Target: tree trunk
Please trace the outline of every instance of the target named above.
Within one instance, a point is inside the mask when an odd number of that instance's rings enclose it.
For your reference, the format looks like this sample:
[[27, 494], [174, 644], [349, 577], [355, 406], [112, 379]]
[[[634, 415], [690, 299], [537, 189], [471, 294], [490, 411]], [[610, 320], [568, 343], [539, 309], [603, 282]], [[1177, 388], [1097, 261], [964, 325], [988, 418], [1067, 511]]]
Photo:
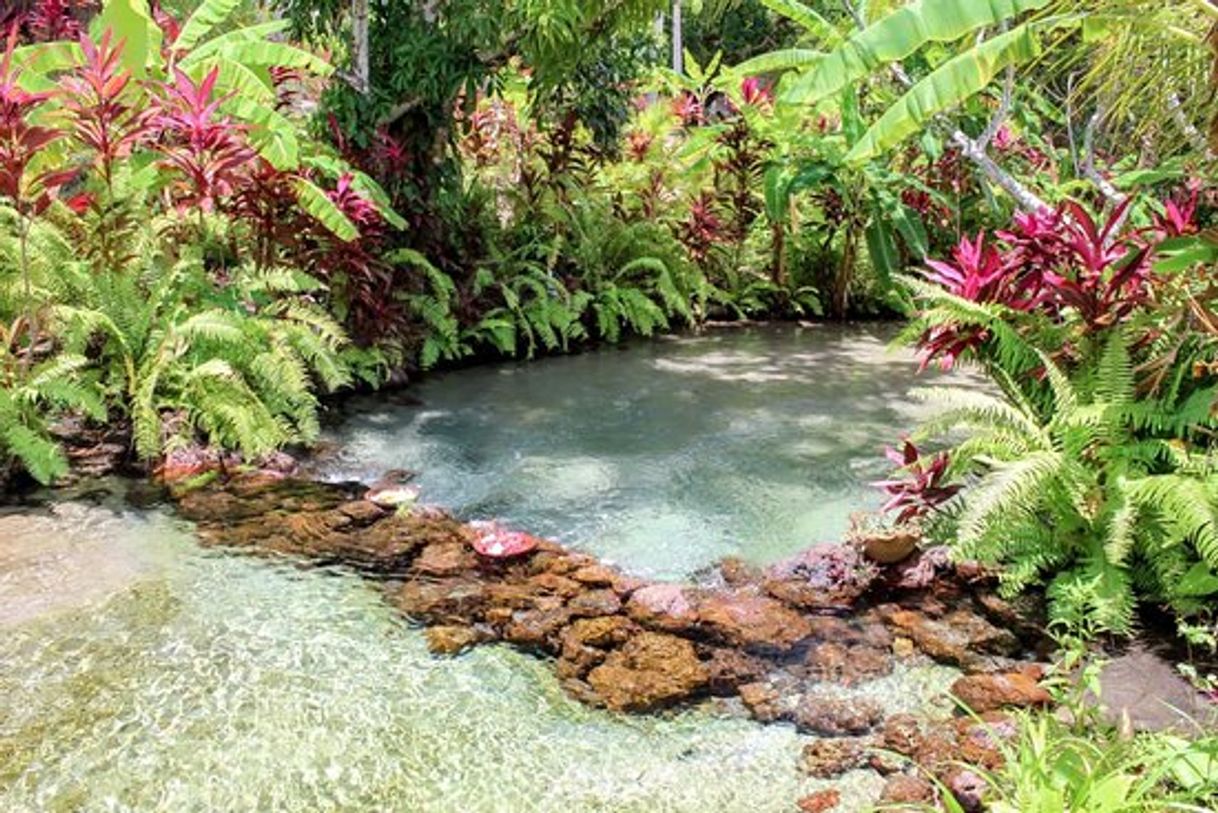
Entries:
[[682, 22], [682, 13], [681, 0], [674, 0], [672, 7], [672, 70], [679, 74], [684, 74], [684, 56]]
[[352, 0], [353, 67], [354, 71], [354, 85], [358, 91], [365, 94], [370, 91], [369, 23], [369, 0]]

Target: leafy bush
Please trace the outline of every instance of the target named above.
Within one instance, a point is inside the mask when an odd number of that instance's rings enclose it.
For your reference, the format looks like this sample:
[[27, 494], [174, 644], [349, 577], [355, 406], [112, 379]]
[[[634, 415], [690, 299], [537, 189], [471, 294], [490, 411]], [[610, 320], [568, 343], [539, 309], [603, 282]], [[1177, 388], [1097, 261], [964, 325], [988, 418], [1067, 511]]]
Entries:
[[1192, 299], [1195, 319], [1208, 313], [1187, 290], [1202, 286], [1185, 274], [1153, 271], [1162, 241], [1192, 230], [1190, 205], [1173, 203], [1148, 226], [1118, 231], [1128, 212], [1125, 206], [1098, 225], [1082, 207], [1070, 203], [1053, 212], [1018, 217], [1015, 227], [990, 243], [982, 236], [961, 242], [951, 263], [931, 262], [927, 280], [908, 280], [924, 308], [906, 333], [917, 343], [924, 364], [975, 361], [987, 372], [998, 393], [943, 388], [920, 393], [945, 408], [918, 433], [937, 437], [963, 428], [969, 435], [950, 449], [950, 477], [968, 487], [935, 515], [930, 525], [959, 555], [1002, 566], [1003, 589], [1014, 593], [1047, 579], [1054, 620], [1104, 631], [1131, 633], [1138, 601], [1171, 606], [1184, 625], [1209, 619], [1208, 598], [1218, 592], [1218, 480], [1210, 450], [1218, 388], [1206, 374], [1194, 375], [1195, 364], [1214, 350], [1213, 341], [1193, 346], [1192, 356], [1169, 344], [1170, 356], [1162, 356], [1179, 301]]

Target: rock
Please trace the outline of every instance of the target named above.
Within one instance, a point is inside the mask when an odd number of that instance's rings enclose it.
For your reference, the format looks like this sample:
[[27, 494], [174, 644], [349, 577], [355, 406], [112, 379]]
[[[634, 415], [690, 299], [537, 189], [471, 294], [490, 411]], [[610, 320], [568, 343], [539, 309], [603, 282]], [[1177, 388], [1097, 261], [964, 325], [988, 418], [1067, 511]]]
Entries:
[[793, 713], [793, 720], [798, 731], [832, 737], [867, 734], [883, 719], [882, 709], [870, 700], [843, 700], [814, 695], [805, 695]]
[[848, 545], [829, 543], [815, 546], [777, 564], [766, 570], [764, 585], [769, 594], [789, 604], [805, 609], [842, 609], [850, 606], [866, 592], [878, 573], [874, 565], [866, 560], [857, 548]]
[[966, 610], [956, 610], [941, 618], [933, 618], [926, 614], [915, 610], [898, 609], [889, 613], [888, 621], [912, 640], [918, 649], [936, 660], [969, 669], [983, 668], [993, 661], [985, 655], [1013, 655], [1019, 648], [1018, 638], [1008, 630], [996, 627], [982, 617]]
[[757, 682], [740, 685], [737, 690], [742, 701], [752, 716], [760, 722], [773, 722], [783, 717], [783, 710], [779, 702], [781, 694], [772, 686], [766, 683]]
[[907, 757], [913, 756], [921, 746], [922, 740], [922, 727], [918, 718], [910, 714], [895, 714], [885, 719], [882, 731], [882, 742], [885, 749]]
[[567, 605], [572, 614], [576, 616], [605, 616], [617, 614], [622, 608], [621, 600], [612, 589], [597, 589], [575, 595], [569, 600]]
[[737, 650], [725, 648], [715, 648], [705, 662], [709, 676], [709, 687], [711, 694], [719, 696], [731, 696], [742, 684], [748, 684], [761, 678], [767, 672], [767, 664], [759, 659]]
[[935, 790], [933, 785], [929, 780], [908, 774], [899, 773], [891, 776], [887, 780], [881, 793], [880, 800], [881, 805], [909, 805], [921, 809], [933, 803], [935, 799]]
[[1017, 724], [1010, 716], [999, 712], [987, 712], [978, 719], [970, 718], [962, 718], [956, 721], [956, 729], [961, 761], [992, 771], [1001, 767], [1005, 760], [1002, 749], [1004, 743], [1014, 739], [1018, 734]]
[[761, 652], [785, 652], [811, 634], [811, 628], [807, 618], [772, 598], [744, 591], [732, 593], [717, 593], [705, 599], [697, 610], [702, 627], [728, 643]]
[[613, 585], [620, 575], [613, 569], [601, 564], [590, 564], [581, 567], [571, 572], [570, 577], [574, 580], [592, 587], [609, 587]]
[[583, 588], [579, 582], [553, 572], [545, 572], [530, 578], [527, 583], [536, 592], [551, 594], [568, 599], [582, 592]]
[[862, 535], [851, 540], [861, 547], [865, 556], [872, 561], [880, 564], [889, 565], [903, 561], [913, 554], [921, 539], [921, 534], [917, 530], [907, 527], [899, 527], [886, 532], [875, 532]]
[[678, 632], [690, 630], [697, 624], [698, 616], [690, 591], [680, 585], [670, 584], [652, 584], [636, 590], [631, 594], [626, 606], [628, 615], [642, 625], [669, 632]]
[[571, 619], [569, 611], [560, 606], [555, 608], [524, 610], [514, 612], [511, 620], [504, 628], [503, 634], [506, 640], [523, 647], [538, 648], [550, 651], [557, 648], [557, 636], [562, 629]]
[[849, 771], [863, 767], [867, 760], [867, 750], [870, 744], [866, 738], [823, 738], [814, 740], [806, 745], [802, 753], [801, 766], [804, 772], [814, 777], [825, 779], [836, 778]]
[[394, 603], [403, 613], [411, 617], [435, 623], [454, 622], [459, 624], [467, 622], [486, 603], [482, 583], [467, 578], [436, 580], [412, 580], [403, 584], [393, 596]]
[[957, 767], [949, 772], [943, 779], [943, 783], [966, 813], [980, 813], [984, 808], [983, 798], [987, 787], [985, 780], [975, 772], [964, 768]]
[[577, 645], [604, 648], [613, 647], [624, 643], [638, 628], [628, 619], [621, 616], [607, 616], [603, 617], [577, 619], [562, 632], [564, 645], [568, 642]]
[[1198, 725], [1212, 728], [1218, 725], [1218, 707], [1193, 688], [1169, 662], [1149, 652], [1136, 650], [1128, 654], [1111, 659], [1101, 667], [1098, 677], [1100, 693], [1098, 698], [1089, 691], [1084, 696], [1084, 704], [1097, 708], [1104, 721], [1123, 730], [1196, 732]]
[[705, 690], [708, 680], [707, 670], [697, 658], [693, 645], [687, 640], [668, 634], [653, 632], [643, 632], [630, 640], [620, 649], [611, 652], [607, 659], [588, 674], [587, 681], [607, 708], [620, 711], [647, 711], [685, 700]]
[[1010, 672], [1006, 673], [969, 675], [960, 678], [951, 686], [951, 693], [976, 714], [1004, 708], [1024, 708], [1045, 706], [1051, 702], [1051, 696], [1035, 679], [1023, 672]]
[[466, 544], [454, 541], [430, 545], [422, 550], [413, 563], [413, 570], [421, 575], [432, 576], [454, 576], [473, 569], [477, 566], [477, 560]]
[[446, 655], [454, 655], [483, 640], [483, 636], [472, 627], [456, 625], [439, 625], [426, 628], [425, 635], [429, 649], [433, 654]]
[[917, 749], [913, 756], [914, 762], [922, 769], [937, 774], [953, 764], [959, 759], [959, 753], [957, 736], [953, 728], [949, 726], [939, 726], [927, 732], [918, 744]]
[[808, 795], [797, 801], [797, 806], [802, 813], [823, 813], [839, 806], [841, 800], [840, 791], [833, 789], [825, 789]]
[[374, 503], [366, 500], [356, 500], [342, 505], [338, 508], [339, 512], [350, 519], [356, 526], [365, 527], [385, 517], [386, 511]]
[[890, 652], [864, 645], [848, 646], [834, 642], [827, 642], [810, 646], [805, 661], [810, 675], [818, 680], [836, 682], [846, 685], [853, 685], [864, 680], [888, 674], [892, 671], [892, 658]]
[[737, 587], [756, 582], [760, 580], [761, 574], [759, 569], [735, 557], [729, 557], [720, 562], [718, 568], [721, 577], [726, 586]]

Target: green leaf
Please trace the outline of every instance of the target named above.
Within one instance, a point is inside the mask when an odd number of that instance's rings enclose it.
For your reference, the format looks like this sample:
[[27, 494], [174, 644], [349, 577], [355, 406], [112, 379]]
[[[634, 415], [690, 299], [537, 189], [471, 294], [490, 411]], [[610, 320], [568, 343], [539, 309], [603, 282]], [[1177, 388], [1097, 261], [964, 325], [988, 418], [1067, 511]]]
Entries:
[[982, 27], [995, 25], [1025, 12], [1044, 8], [1051, 0], [916, 0], [891, 13], [853, 35], [790, 88], [784, 96], [785, 101], [804, 104], [815, 103], [868, 76], [881, 66], [903, 60], [930, 42], [952, 42]]
[[825, 56], [824, 52], [810, 49], [796, 48], [778, 50], [758, 55], [741, 63], [734, 68], [735, 73], [750, 75], [770, 73], [811, 67]]
[[955, 107], [982, 90], [1006, 67], [1034, 60], [1041, 52], [1039, 29], [1027, 24], [993, 38], [949, 61], [916, 84], [881, 116], [853, 147], [846, 157], [846, 162], [861, 163], [878, 156], [923, 129], [933, 117]]
[[873, 268], [884, 283], [888, 284], [892, 276], [901, 270], [900, 265], [900, 257], [891, 231], [883, 221], [882, 213], [877, 207], [866, 230], [866, 241]]
[[830, 46], [836, 46], [842, 39], [841, 35], [833, 24], [814, 9], [796, 0], [761, 0], [762, 5], [774, 12], [802, 26], [810, 35]]
[[173, 43], [174, 48], [180, 50], [189, 50], [210, 33], [214, 27], [225, 21], [236, 7], [241, 4], [241, 0], [204, 0], [183, 25], [178, 36]]
[[90, 34], [94, 41], [100, 41], [106, 31], [110, 31], [114, 42], [125, 42], [120, 57], [121, 64], [137, 78], [145, 78], [150, 61], [159, 57], [162, 37], [162, 31], [152, 18], [147, 0], [107, 0], [101, 11], [90, 26]]
[[1175, 585], [1174, 592], [1181, 597], [1194, 598], [1212, 595], [1218, 592], [1218, 577], [1205, 562], [1197, 562]]
[[325, 192], [306, 179], [298, 177], [292, 184], [298, 200], [304, 210], [341, 240], [349, 242], [359, 238], [358, 229], [351, 221], [325, 193]]

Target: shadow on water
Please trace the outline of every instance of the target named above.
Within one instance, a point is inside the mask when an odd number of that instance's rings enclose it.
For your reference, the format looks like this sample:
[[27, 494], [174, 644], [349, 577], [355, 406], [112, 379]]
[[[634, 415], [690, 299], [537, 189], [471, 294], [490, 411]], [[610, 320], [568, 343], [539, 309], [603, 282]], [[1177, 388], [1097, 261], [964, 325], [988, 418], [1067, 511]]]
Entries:
[[816, 541], [840, 537], [852, 512], [878, 505], [878, 496], [868, 483], [887, 473], [881, 447], [912, 427], [926, 410], [909, 399], [909, 390], [931, 382], [916, 377], [909, 353], [889, 351], [891, 325], [784, 327], [780, 326], [714, 331], [518, 365], [476, 368], [430, 378], [415, 389], [419, 405], [393, 405], [371, 399], [360, 402], [331, 439], [340, 452], [323, 467], [329, 478], [373, 479], [388, 468], [418, 469], [425, 500], [449, 506], [466, 518], [497, 517], [588, 550], [647, 576], [679, 579], [724, 556], [735, 555], [759, 562], [773, 560]]

